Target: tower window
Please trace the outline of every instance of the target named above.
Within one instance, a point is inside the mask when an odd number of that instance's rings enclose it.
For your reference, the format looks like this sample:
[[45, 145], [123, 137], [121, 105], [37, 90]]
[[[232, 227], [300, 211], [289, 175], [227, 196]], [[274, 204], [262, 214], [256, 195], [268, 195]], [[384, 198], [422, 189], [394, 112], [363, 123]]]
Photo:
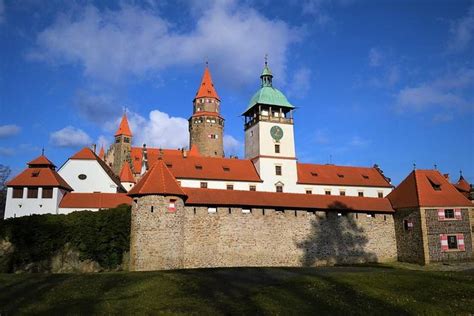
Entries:
[[280, 176], [281, 174], [282, 176], [282, 166], [277, 166], [279, 165], [275, 166], [275, 174]]
[[20, 199], [23, 198], [23, 188], [13, 188], [13, 195], [12, 197], [16, 199]]
[[36, 198], [34, 199], [38, 198], [38, 188], [28, 188], [27, 194], [27, 198]]
[[126, 143], [130, 143], [130, 138], [126, 137], [124, 137], [124, 142]]
[[51, 199], [53, 196], [53, 189], [51, 188], [43, 188], [42, 193], [42, 198], [47, 199]]
[[280, 145], [279, 144], [275, 144], [275, 153], [280, 153]]
[[200, 188], [207, 188], [208, 186], [207, 182], [200, 182]]

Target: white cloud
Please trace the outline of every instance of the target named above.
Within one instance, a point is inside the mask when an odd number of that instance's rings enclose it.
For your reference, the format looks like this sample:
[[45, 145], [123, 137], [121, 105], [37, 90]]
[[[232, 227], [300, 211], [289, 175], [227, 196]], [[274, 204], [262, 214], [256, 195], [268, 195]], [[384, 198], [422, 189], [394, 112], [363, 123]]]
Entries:
[[325, 25], [333, 21], [328, 12], [328, 7], [331, 6], [335, 6], [335, 5], [344, 7], [355, 1], [351, 0], [306, 0], [300, 1], [298, 0], [294, 2], [301, 5], [302, 11], [304, 14], [308, 14], [314, 16], [316, 22], [320, 25]]
[[372, 67], [376, 67], [380, 66], [383, 58], [381, 53], [379, 49], [375, 48], [371, 48], [369, 52], [369, 57], [368, 55], [369, 61], [369, 65]]
[[244, 146], [242, 145], [244, 144], [232, 136], [230, 135], [224, 135], [223, 141], [224, 145], [224, 151], [227, 157], [228, 156], [242, 156]]
[[16, 135], [17, 134], [21, 131], [21, 128], [19, 126], [12, 124], [8, 124], [10, 125], [0, 125], [0, 138], [4, 138]]
[[186, 66], [202, 63], [207, 57], [211, 63], [213, 71], [223, 84], [238, 86], [254, 81], [262, 66], [264, 53], [270, 53], [271, 66], [278, 78], [283, 81], [286, 62], [286, 56], [289, 46], [300, 38], [298, 30], [290, 28], [285, 22], [275, 19], [270, 20], [254, 10], [230, 1], [222, 2], [216, 1], [200, 14], [193, 28], [187, 32], [181, 32], [165, 17], [155, 12], [130, 5], [123, 5], [117, 10], [100, 10], [93, 6], [89, 5], [77, 12], [62, 15], [51, 25], [38, 34], [37, 41], [37, 49], [29, 55], [33, 58], [53, 62], [78, 64], [83, 67], [85, 74], [92, 78], [113, 82], [122, 80], [129, 75], [144, 77], [151, 74], [156, 74], [171, 66]]
[[61, 147], [78, 147], [87, 146], [91, 145], [92, 141], [89, 135], [82, 130], [71, 126], [68, 126], [60, 130], [54, 132], [50, 134], [50, 141], [54, 146]]
[[466, 16], [453, 23], [451, 26], [450, 32], [452, 36], [448, 45], [448, 49], [453, 52], [459, 52], [464, 50], [469, 45], [472, 40], [474, 33], [474, 2], [469, 8]]
[[158, 110], [154, 110], [149, 113], [148, 119], [134, 112], [127, 113], [130, 125], [134, 138], [133, 142], [138, 146], [145, 144], [150, 147], [168, 148], [175, 149], [189, 146], [188, 120], [180, 117], [172, 117], [165, 113]]
[[474, 69], [459, 69], [457, 72], [446, 74], [430, 82], [426, 82], [410, 87], [406, 87], [399, 91], [396, 96], [396, 101], [397, 109], [401, 111], [410, 110], [421, 111], [434, 106], [461, 110], [470, 109], [474, 109], [474, 100], [469, 98], [469, 91], [474, 90]]
[[297, 70], [296, 71], [293, 76], [293, 79], [291, 80], [291, 84], [288, 90], [288, 96], [298, 98], [302, 98], [306, 96], [309, 91], [311, 87], [311, 69], [302, 67]]

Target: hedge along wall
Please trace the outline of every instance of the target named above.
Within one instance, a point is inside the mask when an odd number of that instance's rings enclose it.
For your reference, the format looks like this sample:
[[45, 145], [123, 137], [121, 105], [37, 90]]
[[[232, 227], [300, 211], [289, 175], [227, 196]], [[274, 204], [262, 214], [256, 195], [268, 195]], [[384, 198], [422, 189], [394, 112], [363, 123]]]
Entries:
[[32, 263], [43, 262], [48, 262], [54, 254], [68, 246], [73, 249], [79, 251], [81, 260], [91, 260], [97, 262], [103, 269], [110, 270], [118, 268], [122, 263], [123, 255], [129, 251], [130, 237], [130, 206], [123, 205], [113, 209], [102, 210], [97, 212], [87, 211], [74, 212], [66, 215], [35, 215], [8, 219], [0, 222], [0, 240], [6, 240], [12, 244], [14, 251], [9, 254], [8, 262], [4, 262], [0, 272], [13, 272]]

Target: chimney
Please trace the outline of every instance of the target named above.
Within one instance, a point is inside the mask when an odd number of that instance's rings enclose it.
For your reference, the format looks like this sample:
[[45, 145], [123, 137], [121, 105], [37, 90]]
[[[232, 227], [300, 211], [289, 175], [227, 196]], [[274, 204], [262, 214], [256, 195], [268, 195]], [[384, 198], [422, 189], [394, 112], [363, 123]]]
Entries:
[[187, 154], [187, 150], [183, 148], [181, 149], [183, 158], [186, 158], [188, 153]]

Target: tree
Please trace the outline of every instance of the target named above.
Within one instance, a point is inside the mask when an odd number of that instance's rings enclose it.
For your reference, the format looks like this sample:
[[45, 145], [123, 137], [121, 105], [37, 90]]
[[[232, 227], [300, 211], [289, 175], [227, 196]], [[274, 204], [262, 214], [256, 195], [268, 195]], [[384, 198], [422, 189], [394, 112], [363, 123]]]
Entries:
[[0, 164], [0, 219], [3, 219], [5, 210], [6, 198], [7, 189], [6, 184], [7, 180], [10, 175], [11, 171], [11, 169], [7, 166]]

